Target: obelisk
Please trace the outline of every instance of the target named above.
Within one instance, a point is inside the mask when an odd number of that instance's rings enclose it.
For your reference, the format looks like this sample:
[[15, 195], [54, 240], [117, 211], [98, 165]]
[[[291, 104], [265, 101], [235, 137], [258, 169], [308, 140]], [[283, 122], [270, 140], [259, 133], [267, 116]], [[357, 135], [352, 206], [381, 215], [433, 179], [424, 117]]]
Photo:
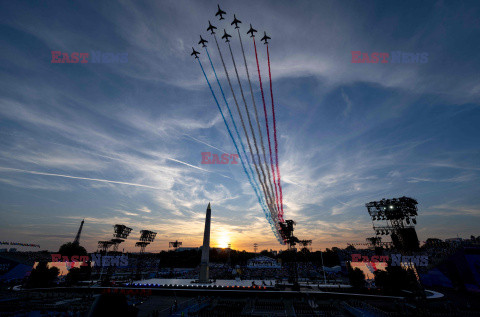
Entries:
[[202, 249], [202, 254], [200, 268], [199, 283], [209, 283], [209, 264], [210, 234], [211, 212], [211, 207], [209, 202], [206, 212], [205, 226], [204, 233], [204, 237]]

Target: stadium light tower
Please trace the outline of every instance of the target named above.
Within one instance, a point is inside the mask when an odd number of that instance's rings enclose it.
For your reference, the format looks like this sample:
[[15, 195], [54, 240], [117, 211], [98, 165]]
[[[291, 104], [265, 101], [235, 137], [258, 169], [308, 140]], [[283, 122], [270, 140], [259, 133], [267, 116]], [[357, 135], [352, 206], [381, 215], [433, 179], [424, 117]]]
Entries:
[[152, 242], [153, 242], [155, 238], [157, 233], [147, 230], [141, 230], [140, 233], [141, 235], [139, 240], [141, 240], [135, 244], [136, 247], [140, 247], [140, 253], [144, 253], [146, 246], [147, 246]]
[[117, 224], [115, 225], [114, 226], [114, 235], [112, 235], [116, 238], [125, 239], [128, 237], [132, 230], [132, 228], [127, 227], [124, 225]]
[[[416, 219], [418, 215], [417, 202], [415, 199], [403, 196], [404, 197], [389, 199], [383, 199], [379, 201], [374, 201], [370, 202], [365, 205], [372, 220], [373, 228], [377, 237], [380, 235], [390, 235], [393, 244], [398, 250], [407, 252], [414, 251], [419, 249], [419, 240], [415, 229]], [[374, 242], [372, 239], [370, 242]]]
[[170, 242], [169, 243], [169, 248], [172, 247], [176, 250], [182, 245], [182, 242], [179, 242], [177, 239], [176, 241]]
[[[309, 252], [312, 244], [312, 240], [301, 240], [300, 239], [299, 244], [302, 245], [302, 251], [305, 251], [305, 253], [307, 249]], [[309, 247], [310, 245], [310, 249]]]
[[98, 248], [104, 252], [105, 253], [107, 252], [110, 246], [112, 246], [112, 242], [110, 241], [98, 241]]
[[126, 240], [132, 230], [132, 228], [130, 228], [124, 225], [117, 224], [113, 226], [114, 228], [113, 239], [110, 240], [111, 244], [112, 246], [113, 244], [113, 251], [117, 251], [120, 244]]

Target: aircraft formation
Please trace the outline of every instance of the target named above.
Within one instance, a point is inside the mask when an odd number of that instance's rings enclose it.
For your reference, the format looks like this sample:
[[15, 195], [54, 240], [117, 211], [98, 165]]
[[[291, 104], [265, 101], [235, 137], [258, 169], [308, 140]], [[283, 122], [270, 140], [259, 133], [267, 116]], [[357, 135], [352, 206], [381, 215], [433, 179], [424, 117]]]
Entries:
[[[220, 16], [219, 20], [224, 20], [223, 15], [227, 15], [225, 11], [221, 10], [220, 6], [218, 4], [218, 10], [215, 16]], [[241, 28], [237, 25], [243, 23], [237, 19], [234, 13], [234, 19], [230, 25], [235, 25], [235, 29]], [[207, 31], [210, 31], [212, 35], [215, 34], [216, 27], [212, 25], [210, 21], [208, 21], [209, 25], [207, 28]], [[250, 23], [250, 28], [247, 32], [247, 34], [250, 34], [250, 37], [254, 37], [254, 35], [258, 31], [254, 29]], [[264, 36], [260, 39], [265, 43], [263, 44], [268, 44], [268, 40], [271, 39], [264, 30]], [[232, 36], [227, 33], [224, 28], [224, 33], [222, 37], [227, 43], [231, 41], [228, 39]], [[208, 43], [208, 41], [204, 40], [200, 34], [200, 41], [197, 43], [202, 45], [202, 47], [206, 47], [205, 43]], [[198, 59], [198, 53], [192, 46], [192, 51], [191, 55]]]
[[[265, 45], [269, 76], [271, 108], [267, 106], [266, 98], [263, 88], [261, 71], [255, 36], [257, 30], [253, 28], [251, 23], [249, 29], [246, 33], [252, 40], [256, 63], [264, 117], [264, 122], [259, 120], [259, 112], [253, 88], [241, 34], [241, 22], [234, 13], [233, 20], [230, 24], [237, 32], [252, 101], [247, 102], [248, 90], [243, 87], [239, 74], [237, 65], [231, 44], [234, 38], [224, 27], [222, 37], [228, 48], [235, 71], [235, 77], [231, 78], [221, 49], [216, 34], [217, 27], [209, 21], [206, 30], [214, 40], [235, 106], [230, 106], [211, 57], [208, 48], [208, 41], [200, 35], [199, 45], [204, 49], [219, 88], [214, 90], [201, 61], [201, 53], [193, 47], [191, 55], [198, 62], [219, 111], [242, 164], [242, 168], [269, 223], [275, 236], [282, 245], [288, 240], [282, 228], [285, 222], [284, 217], [283, 195], [278, 157], [278, 143], [275, 110], [270, 61], [269, 46], [270, 37], [265, 32], [261, 40]], [[215, 15], [220, 21], [225, 19], [227, 13], [218, 6]], [[220, 98], [216, 98], [219, 90], [224, 102], [220, 105]], [[231, 108], [237, 109], [235, 116]], [[240, 132], [239, 124], [243, 133], [243, 137]], [[240, 109], [243, 102], [244, 109]], [[236, 79], [236, 84], [231, 82]]]

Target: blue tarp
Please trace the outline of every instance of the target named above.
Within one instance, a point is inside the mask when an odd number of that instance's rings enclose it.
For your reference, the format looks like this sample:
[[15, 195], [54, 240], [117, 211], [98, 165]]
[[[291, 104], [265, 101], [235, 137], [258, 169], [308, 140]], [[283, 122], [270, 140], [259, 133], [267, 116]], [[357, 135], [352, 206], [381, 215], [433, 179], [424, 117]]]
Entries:
[[27, 265], [22, 264], [18, 264], [12, 269], [0, 277], [0, 280], [23, 279], [32, 269], [32, 267]]
[[469, 267], [472, 273], [474, 280], [475, 284], [480, 287], [480, 255], [476, 254], [466, 254], [465, 257], [467, 261]]
[[420, 278], [423, 285], [431, 287], [432, 286], [438, 286], [451, 288], [454, 286], [453, 285], [450, 279], [439, 270], [437, 269], [433, 269], [428, 272], [428, 273], [420, 275]]

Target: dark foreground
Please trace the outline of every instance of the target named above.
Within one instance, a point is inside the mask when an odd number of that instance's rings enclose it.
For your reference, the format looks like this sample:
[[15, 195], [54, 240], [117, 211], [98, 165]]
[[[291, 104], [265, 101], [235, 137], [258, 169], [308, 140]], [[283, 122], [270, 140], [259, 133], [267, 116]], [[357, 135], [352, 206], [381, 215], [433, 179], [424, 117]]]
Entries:
[[394, 297], [384, 297], [365, 295], [324, 293], [313, 290], [304, 290], [297, 292], [287, 290], [283, 292], [267, 291], [182, 290], [174, 289], [158, 291], [118, 288], [58, 288], [24, 291], [3, 290], [1, 295], [0, 304], [0, 316], [412, 316], [480, 316], [480, 302], [479, 295], [441, 290], [446, 296], [436, 299], [422, 299]]

